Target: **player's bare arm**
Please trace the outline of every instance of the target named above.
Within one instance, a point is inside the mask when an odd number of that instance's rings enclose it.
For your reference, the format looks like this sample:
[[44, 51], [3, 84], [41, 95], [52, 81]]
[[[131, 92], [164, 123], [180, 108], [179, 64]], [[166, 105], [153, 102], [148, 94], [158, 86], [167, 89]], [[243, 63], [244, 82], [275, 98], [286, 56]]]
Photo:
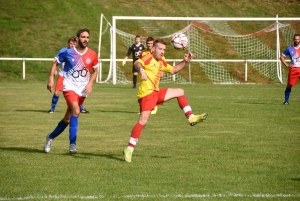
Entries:
[[171, 70], [170, 74], [175, 74], [181, 70], [186, 64], [187, 63], [189, 63], [194, 57], [194, 55], [193, 54], [189, 52], [189, 53], [184, 55], [184, 57], [183, 61], [182, 61], [178, 64], [174, 66], [172, 72]]
[[93, 68], [93, 72], [92, 73], [89, 81], [85, 88], [86, 92], [86, 94], [88, 94], [92, 93], [92, 86], [94, 82], [95, 81], [98, 74], [98, 68]]
[[136, 70], [140, 72], [142, 76], [142, 80], [147, 80], [147, 76], [143, 68], [141, 67], [143, 67], [141, 63], [137, 61], [134, 63], [134, 68], [135, 66]]
[[287, 67], [289, 68], [293, 66], [292, 65], [287, 63], [285, 60], [285, 58], [282, 54], [280, 57], [281, 62]]
[[54, 79], [56, 68], [57, 70], [58, 63], [56, 59], [54, 59], [52, 65], [50, 69], [50, 73], [48, 81], [47, 88], [51, 93], [54, 85]]

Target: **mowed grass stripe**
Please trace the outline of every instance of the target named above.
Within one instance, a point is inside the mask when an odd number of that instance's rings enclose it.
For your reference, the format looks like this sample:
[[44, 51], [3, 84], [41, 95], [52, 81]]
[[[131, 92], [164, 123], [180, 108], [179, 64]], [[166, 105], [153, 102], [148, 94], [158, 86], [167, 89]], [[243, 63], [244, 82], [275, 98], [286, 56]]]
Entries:
[[[289, 106], [282, 106], [284, 85], [181, 85], [165, 84], [160, 87], [179, 87], [184, 89], [190, 104], [195, 113], [209, 112], [209, 116], [206, 122], [193, 127], [189, 126], [176, 100], [172, 100], [159, 107], [158, 113], [151, 116], [133, 155], [133, 162], [129, 164], [123, 161], [122, 151], [127, 144], [132, 127], [138, 119], [138, 106], [136, 98], [136, 90], [130, 88], [130, 85], [107, 85], [95, 84], [91, 95], [86, 99], [85, 106], [92, 112], [87, 115], [82, 114], [79, 121], [78, 144], [78, 155], [68, 155], [68, 129], [54, 141], [50, 154], [42, 153], [46, 135], [52, 131], [64, 114], [66, 108], [64, 99], [61, 95], [55, 114], [45, 113], [49, 108], [52, 94], [46, 91], [45, 83], [36, 83], [3, 83], [0, 89], [3, 99], [3, 107], [0, 112], [0, 198], [26, 198], [32, 196], [34, 200], [52, 200], [59, 199], [51, 196], [62, 196], [61, 199], [85, 199], [90, 195], [98, 199], [112, 200], [117, 199], [139, 199], [156, 200], [193, 199], [197, 197], [184, 197], [184, 195], [209, 195], [208, 200], [221, 199], [212, 195], [224, 195], [227, 200], [236, 200], [235, 194], [243, 196], [243, 200], [257, 200], [253, 195], [263, 195], [258, 199], [272, 199], [266, 195], [275, 196], [279, 199], [295, 200], [299, 194], [300, 184], [299, 144], [300, 140], [299, 134], [300, 106], [299, 87], [293, 87]], [[149, 195], [149, 197], [137, 197], [140, 195]]]

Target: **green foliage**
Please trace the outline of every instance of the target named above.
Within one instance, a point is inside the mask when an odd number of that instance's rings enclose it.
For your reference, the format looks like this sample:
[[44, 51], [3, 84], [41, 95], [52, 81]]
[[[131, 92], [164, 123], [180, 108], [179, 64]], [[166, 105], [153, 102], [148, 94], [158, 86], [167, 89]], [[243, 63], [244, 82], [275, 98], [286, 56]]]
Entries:
[[[0, 22], [1, 31], [0, 36], [1, 45], [0, 52], [1, 57], [15, 57], [52, 58], [62, 47], [66, 46], [66, 42], [69, 37], [75, 35], [78, 29], [88, 27], [91, 32], [89, 47], [97, 51], [98, 45], [100, 14], [103, 13], [109, 21], [113, 15], [159, 16], [222, 17], [275, 17], [276, 13], [281, 17], [299, 17], [299, 1], [295, 0], [286, 1], [282, 0], [275, 1], [269, 0], [260, 1], [260, 0], [247, 1], [209, 0], [199, 1], [195, 0], [183, 1], [160, 1], [156, 0], [152, 1], [140, 0], [127, 1], [123, 0], [115, 0], [105, 1], [101, 0], [79, 1], [74, 1], [46, 0], [42, 1], [30, 0], [12, 0], [8, 1], [0, 0], [1, 5]], [[10, 69], [15, 67], [13, 62], [5, 63], [0, 62], [0, 76], [2, 80], [20, 79], [19, 75], [13, 75], [8, 73]], [[47, 80], [47, 75], [38, 71], [40, 68], [36, 67], [37, 73], [30, 71], [28, 77], [32, 77], [35, 80]], [[108, 45], [110, 40], [106, 37], [103, 41], [103, 56], [108, 55], [109, 50]], [[128, 30], [137, 29], [141, 26], [134, 23], [128, 26]], [[250, 31], [254, 27], [249, 27]], [[173, 26], [179, 26], [179, 23]]]
[[[66, 108], [64, 99], [61, 95], [55, 114], [45, 113], [49, 109], [52, 94], [46, 91], [45, 83], [2, 83], [0, 89], [3, 107], [0, 111], [0, 199], [33, 196], [30, 200], [58, 200], [52, 195], [64, 200], [86, 200], [79, 197], [95, 196], [95, 200], [193, 200], [198, 198], [178, 197], [178, 195], [211, 195], [204, 200], [237, 200], [299, 200], [300, 179], [299, 170], [299, 120], [300, 106], [299, 86], [293, 89], [289, 106], [282, 105], [284, 85], [176, 85], [168, 84], [160, 87], [179, 87], [184, 89], [194, 113], [208, 112], [209, 116], [206, 121], [193, 127], [189, 126], [176, 100], [172, 100], [159, 107], [157, 115], [152, 115], [133, 154], [133, 161], [129, 164], [123, 161], [122, 151], [127, 145], [131, 130], [138, 119], [138, 104], [136, 98], [136, 92], [127, 85], [94, 85], [93, 92], [85, 101], [85, 106], [92, 113], [80, 115], [77, 147], [78, 155], [68, 155], [68, 128], [54, 141], [50, 153], [42, 153], [46, 135], [52, 131], [63, 116]], [[274, 195], [290, 195], [299, 197], [273, 197], [257, 198], [253, 194]], [[150, 195], [139, 199], [138, 195]], [[224, 197], [213, 197], [213, 195], [219, 195]], [[238, 198], [232, 195], [241, 194]]]

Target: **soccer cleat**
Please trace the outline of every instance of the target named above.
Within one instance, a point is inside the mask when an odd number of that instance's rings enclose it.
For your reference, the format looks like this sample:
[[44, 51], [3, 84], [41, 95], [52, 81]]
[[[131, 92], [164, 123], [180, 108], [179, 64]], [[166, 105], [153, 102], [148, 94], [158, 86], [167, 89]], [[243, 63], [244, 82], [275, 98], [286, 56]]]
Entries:
[[206, 119], [208, 115], [207, 113], [202, 113], [204, 114], [196, 115], [195, 115], [189, 118], [188, 120], [190, 125], [193, 126], [200, 122], [202, 122]]
[[48, 134], [46, 137], [46, 142], [44, 148], [44, 152], [47, 153], [50, 151], [51, 147], [51, 146], [53, 139], [50, 139]]
[[131, 161], [133, 150], [129, 150], [128, 148], [125, 148], [123, 152], [124, 158], [126, 162], [131, 162]]
[[84, 108], [79, 112], [87, 114], [91, 112], [88, 111]]
[[289, 102], [285, 101], [284, 100], [283, 105], [289, 105]]
[[70, 154], [76, 154], [77, 153], [76, 146], [75, 144], [70, 144]]
[[47, 112], [51, 114], [52, 113], [54, 113], [54, 110], [51, 109]]
[[151, 112], [151, 114], [156, 114], [157, 112], [157, 106], [155, 106], [155, 107]]

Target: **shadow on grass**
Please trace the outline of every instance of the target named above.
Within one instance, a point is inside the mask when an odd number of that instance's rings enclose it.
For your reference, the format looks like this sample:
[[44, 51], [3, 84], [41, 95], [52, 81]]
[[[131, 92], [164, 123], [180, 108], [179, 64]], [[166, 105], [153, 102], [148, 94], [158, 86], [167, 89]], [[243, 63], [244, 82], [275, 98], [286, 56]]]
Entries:
[[113, 113], [111, 112], [118, 113], [129, 113], [138, 114], [138, 111], [120, 111], [112, 110], [114, 111], [108, 110], [95, 110], [98, 112], [104, 112]]
[[124, 161], [123, 158], [117, 157], [121, 155], [111, 154], [101, 154], [87, 153], [81, 152], [76, 154], [65, 153], [61, 155], [71, 156], [75, 158], [84, 158], [88, 159], [89, 157], [90, 156], [102, 158], [104, 158], [120, 161]]
[[292, 181], [296, 181], [300, 182], [300, 178], [291, 178]]
[[238, 104], [255, 105], [277, 105], [279, 104], [264, 102], [234, 102]]
[[27, 109], [29, 110], [23, 109], [25, 110], [14, 110], [17, 112], [35, 112], [44, 113], [48, 113], [48, 111], [46, 110], [41, 110]]
[[20, 152], [33, 153], [43, 153], [45, 152], [41, 149], [24, 148], [20, 147], [0, 147], [0, 150], [16, 151]]
[[171, 156], [151, 156], [151, 158], [153, 158], [166, 159], [171, 158]]

